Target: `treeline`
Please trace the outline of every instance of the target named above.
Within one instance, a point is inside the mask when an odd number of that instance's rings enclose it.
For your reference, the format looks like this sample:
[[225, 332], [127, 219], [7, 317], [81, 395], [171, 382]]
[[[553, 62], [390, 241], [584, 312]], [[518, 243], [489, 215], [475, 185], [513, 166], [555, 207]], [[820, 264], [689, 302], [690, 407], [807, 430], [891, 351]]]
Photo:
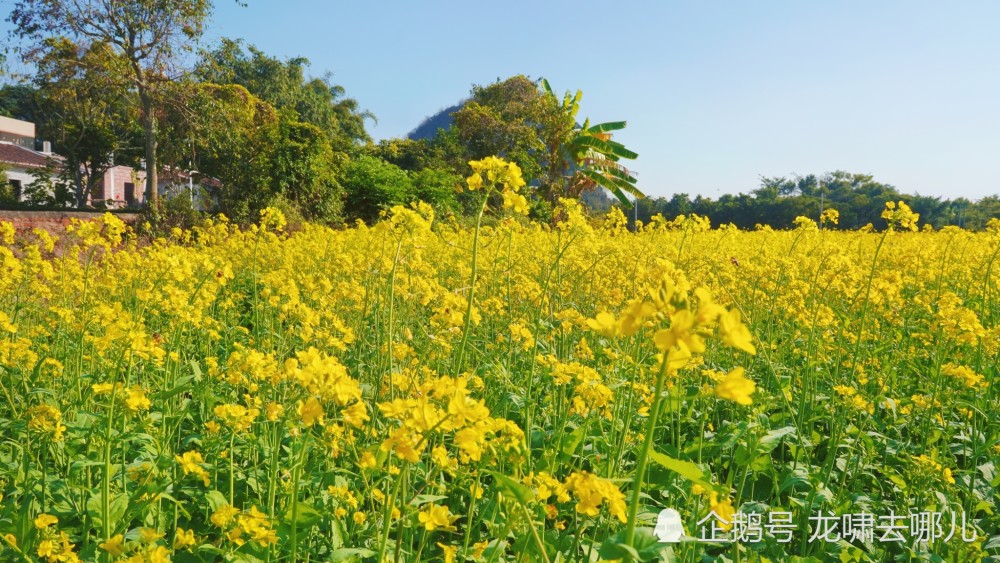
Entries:
[[581, 92], [558, 97], [545, 82], [517, 76], [485, 86], [474, 86], [470, 97], [451, 113], [453, 124], [421, 139], [394, 139], [373, 144], [365, 128], [371, 116], [328, 75], [309, 77], [306, 58], [278, 59], [238, 40], [224, 39], [210, 49], [196, 49], [213, 4], [205, 0], [179, 0], [167, 3], [151, 0], [90, 4], [45, 0], [17, 0], [8, 16], [19, 57], [35, 73], [0, 89], [0, 113], [36, 123], [38, 137], [51, 141], [62, 162], [41, 174], [28, 191], [30, 204], [85, 207], [111, 167], [122, 164], [146, 171], [145, 205], [158, 208], [159, 177], [197, 176], [209, 194], [202, 202], [240, 222], [252, 221], [265, 206], [278, 206], [290, 216], [332, 224], [356, 220], [373, 221], [390, 206], [422, 199], [444, 212], [461, 214], [470, 211], [461, 187], [470, 161], [496, 155], [515, 162], [523, 169], [533, 216], [546, 221], [559, 197], [575, 197], [603, 186], [625, 203], [627, 195], [640, 196], [634, 178], [620, 162], [638, 156], [610, 138], [625, 122], [591, 123], [578, 117]]
[[[280, 60], [237, 41], [223, 40], [216, 48], [202, 51], [194, 68], [171, 80], [163, 79], [156, 87], [154, 112], [156, 156], [160, 171], [196, 172], [196, 177], [204, 180], [216, 209], [239, 221], [251, 220], [262, 207], [277, 205], [310, 220], [336, 222], [343, 218], [345, 173], [351, 160], [370, 139], [364, 125], [369, 116], [328, 77], [308, 78], [308, 61], [303, 58]], [[28, 80], [0, 88], [0, 113], [36, 123], [38, 138], [52, 141], [53, 152], [64, 158], [62, 167], [44, 172], [28, 194], [30, 204], [83, 207], [109, 167], [122, 164], [142, 169], [148, 159], [139, 93], [127, 81], [123, 58], [103, 42], [79, 43], [64, 39], [45, 42], [45, 48], [34, 55], [36, 74]]]
[[[422, 139], [398, 138], [373, 143], [364, 128], [369, 115], [327, 77], [307, 78], [308, 60], [299, 57], [281, 61], [239, 41], [224, 39], [216, 48], [202, 52], [196, 67], [182, 79], [160, 86], [165, 102], [157, 114], [158, 158], [163, 167], [189, 171], [214, 181], [208, 188], [215, 210], [239, 221], [253, 220], [262, 207], [277, 206], [290, 215], [333, 224], [358, 220], [373, 222], [390, 206], [419, 200], [432, 204], [441, 214], [473, 215], [475, 199], [461, 189], [471, 161], [496, 154], [519, 164], [529, 185], [532, 218], [548, 221], [558, 197], [583, 197], [600, 213], [612, 205], [602, 184], [615, 191], [622, 202], [639, 193], [619, 159], [636, 156], [610, 138], [608, 131], [623, 128], [625, 123], [591, 125], [575, 123], [580, 94], [560, 101], [537, 82], [520, 75], [490, 85], [473, 87], [470, 97], [452, 112], [453, 123]], [[54, 63], [72, 68], [56, 80], [46, 58], [33, 82], [0, 88], [0, 114], [36, 122], [39, 137], [53, 141], [54, 152], [66, 158], [60, 182], [39, 181], [29, 193], [31, 205], [84, 206], [91, 190], [113, 163], [143, 167], [143, 136], [126, 86], [116, 89], [90, 75], [80, 60], [92, 55], [61, 52]]]
[[886, 202], [903, 200], [920, 216], [920, 224], [929, 224], [936, 228], [953, 225], [972, 230], [983, 229], [990, 218], [1000, 217], [1000, 197], [990, 196], [973, 202], [966, 198], [946, 199], [939, 197], [904, 194], [891, 185], [878, 182], [870, 175], [837, 171], [820, 176], [812, 175], [789, 178], [779, 177], [761, 178], [760, 186], [749, 194], [725, 195], [715, 199], [679, 193], [669, 198], [662, 197], [639, 200], [635, 214], [640, 221], [647, 222], [654, 215], [661, 214], [668, 219], [691, 213], [709, 217], [715, 226], [730, 223], [744, 229], [754, 229], [758, 224], [780, 229], [793, 228], [796, 216], [807, 216], [818, 222], [821, 210], [833, 208], [839, 212], [839, 223], [835, 228], [856, 229], [872, 224], [876, 229], [884, 225], [880, 216]]

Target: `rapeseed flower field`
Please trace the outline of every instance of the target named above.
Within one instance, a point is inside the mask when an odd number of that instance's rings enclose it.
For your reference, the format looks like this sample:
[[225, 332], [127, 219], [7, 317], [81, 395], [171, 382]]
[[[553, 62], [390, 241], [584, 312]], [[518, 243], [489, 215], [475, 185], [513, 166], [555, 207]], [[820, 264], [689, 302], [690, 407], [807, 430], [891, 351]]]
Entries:
[[[43, 231], [19, 234], [0, 222], [0, 558], [5, 561], [752, 561], [981, 560], [1000, 547], [998, 501], [1000, 309], [996, 306], [1000, 223], [983, 233], [923, 229], [905, 204], [887, 206], [882, 224], [857, 232], [831, 231], [837, 213], [825, 213], [822, 226], [804, 218], [793, 231], [712, 229], [705, 217], [659, 218], [631, 233], [619, 211], [595, 224], [575, 201], [563, 201], [553, 226], [517, 219], [526, 208], [517, 168], [490, 159], [477, 163], [468, 184], [484, 198], [477, 228], [465, 228], [422, 205], [392, 208], [379, 224], [338, 230], [310, 225], [288, 234], [281, 213], [268, 208], [257, 226], [241, 230], [222, 218], [145, 243], [114, 217], [76, 225], [58, 239]], [[659, 517], [678, 514], [679, 535], [665, 543], [655, 533]]]

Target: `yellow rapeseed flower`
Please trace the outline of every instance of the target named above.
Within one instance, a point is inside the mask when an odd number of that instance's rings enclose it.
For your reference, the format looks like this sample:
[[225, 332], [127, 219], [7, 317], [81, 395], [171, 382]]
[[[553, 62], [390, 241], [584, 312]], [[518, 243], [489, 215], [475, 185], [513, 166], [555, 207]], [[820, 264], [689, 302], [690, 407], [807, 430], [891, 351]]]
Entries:
[[738, 367], [731, 370], [722, 381], [717, 384], [715, 388], [715, 393], [718, 397], [736, 402], [742, 405], [751, 405], [753, 401], [750, 396], [755, 392], [755, 383], [744, 376], [744, 368]]
[[145, 389], [138, 385], [135, 385], [128, 390], [128, 395], [125, 401], [126, 407], [130, 413], [135, 413], [149, 409], [151, 405], [151, 400], [147, 397]]
[[172, 546], [175, 551], [186, 549], [195, 545], [196, 541], [193, 529], [186, 530], [182, 528], [177, 528], [175, 534]]
[[304, 401], [299, 401], [296, 411], [303, 425], [308, 427], [317, 424], [323, 424], [324, 416], [324, 411], [320, 402], [315, 397], [311, 397]]
[[158, 531], [152, 528], [146, 527], [142, 527], [139, 532], [139, 539], [142, 543], [147, 544], [151, 544], [162, 538], [165, 534]]
[[180, 455], [175, 456], [175, 460], [181, 465], [184, 475], [193, 474], [201, 480], [205, 486], [209, 486], [210, 478], [208, 473], [202, 465], [204, 462], [202, 455], [198, 452], [193, 450]]
[[427, 531], [433, 531], [437, 529], [441, 529], [450, 530], [455, 529], [450, 525], [456, 517], [452, 517], [449, 508], [445, 506], [434, 504], [430, 504], [423, 510], [418, 513], [418, 521], [424, 526]]
[[41, 530], [58, 523], [58, 518], [52, 515], [45, 513], [40, 513], [34, 520], [34, 525], [36, 528]]

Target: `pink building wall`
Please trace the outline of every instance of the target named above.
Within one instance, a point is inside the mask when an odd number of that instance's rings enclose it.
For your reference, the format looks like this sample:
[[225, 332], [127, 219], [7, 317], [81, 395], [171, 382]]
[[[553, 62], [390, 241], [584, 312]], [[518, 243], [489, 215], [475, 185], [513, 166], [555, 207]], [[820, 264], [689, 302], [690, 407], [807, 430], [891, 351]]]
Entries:
[[[91, 194], [91, 204], [95, 205], [104, 202], [113, 202], [113, 207], [124, 207], [141, 202], [145, 185], [145, 171], [136, 170], [128, 166], [115, 166], [104, 174], [103, 183], [96, 192]], [[134, 199], [130, 202], [126, 197], [130, 195]]]

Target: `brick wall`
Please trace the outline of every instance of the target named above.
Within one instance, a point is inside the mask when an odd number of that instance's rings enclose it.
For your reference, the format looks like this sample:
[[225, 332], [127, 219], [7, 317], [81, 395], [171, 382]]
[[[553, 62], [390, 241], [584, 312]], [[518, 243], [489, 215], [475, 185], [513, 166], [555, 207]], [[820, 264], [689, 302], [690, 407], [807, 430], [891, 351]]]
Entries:
[[[14, 211], [0, 210], [0, 221], [11, 222], [18, 231], [29, 231], [34, 228], [40, 228], [55, 234], [63, 232], [73, 218], [84, 220], [97, 219], [103, 216], [103, 212], [71, 212], [49, 211]], [[133, 213], [117, 213], [116, 216], [125, 222], [134, 226], [140, 215]]]

